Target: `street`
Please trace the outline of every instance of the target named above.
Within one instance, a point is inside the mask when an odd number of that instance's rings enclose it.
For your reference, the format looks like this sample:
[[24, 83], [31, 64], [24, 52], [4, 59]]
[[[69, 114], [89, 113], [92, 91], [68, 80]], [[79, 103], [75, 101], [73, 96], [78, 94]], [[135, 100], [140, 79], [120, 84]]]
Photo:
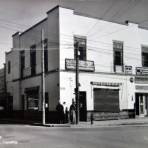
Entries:
[[143, 126], [123, 126], [107, 127], [85, 128], [81, 128], [59, 127], [43, 127], [39, 126], [21, 125], [2, 125], [1, 123], [0, 128], [0, 148], [55, 148], [147, 148], [148, 144], [148, 127], [147, 125]]

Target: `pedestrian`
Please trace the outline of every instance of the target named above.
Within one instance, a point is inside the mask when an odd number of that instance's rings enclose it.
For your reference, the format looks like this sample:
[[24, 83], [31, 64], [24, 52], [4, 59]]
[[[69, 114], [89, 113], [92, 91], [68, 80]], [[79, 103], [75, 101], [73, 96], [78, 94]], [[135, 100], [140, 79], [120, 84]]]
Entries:
[[65, 123], [68, 123], [69, 121], [69, 114], [67, 106], [65, 109]]
[[56, 107], [58, 118], [58, 123], [60, 123], [60, 124], [64, 122], [64, 109], [63, 105], [59, 102]]
[[90, 117], [91, 122], [91, 126], [94, 122], [94, 116], [92, 111]]
[[76, 108], [75, 104], [74, 99], [72, 99], [72, 103], [70, 107], [70, 121], [72, 124], [76, 124]]

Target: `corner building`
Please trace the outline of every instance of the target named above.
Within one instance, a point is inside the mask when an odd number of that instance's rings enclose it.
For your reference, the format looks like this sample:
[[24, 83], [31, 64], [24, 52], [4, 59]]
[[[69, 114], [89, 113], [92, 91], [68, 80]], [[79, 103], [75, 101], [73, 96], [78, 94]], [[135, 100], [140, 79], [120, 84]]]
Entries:
[[36, 114], [40, 114], [42, 110], [41, 89], [41, 39], [41, 30], [44, 29], [45, 35], [44, 45], [45, 49], [45, 70], [46, 106], [46, 110], [50, 119], [54, 119], [54, 113], [59, 100], [64, 106], [69, 108], [75, 95], [75, 45], [74, 47], [75, 42], [79, 42], [79, 64], [80, 102], [80, 121], [88, 121], [90, 118], [90, 113], [93, 112], [95, 120], [109, 119], [128, 118], [133, 116], [143, 117], [148, 115], [148, 37], [148, 30], [141, 28], [136, 23], [128, 22], [125, 24], [118, 24], [113, 22], [109, 22], [86, 16], [80, 14], [71, 9], [58, 6], [47, 12], [47, 17], [43, 20], [22, 33], [17, 33], [13, 35], [13, 47], [11, 51], [6, 54], [6, 64], [7, 72], [6, 76], [7, 84], [7, 90], [10, 95], [9, 97], [13, 107], [13, 111], [18, 112], [22, 111], [29, 114], [33, 113], [33, 118]]

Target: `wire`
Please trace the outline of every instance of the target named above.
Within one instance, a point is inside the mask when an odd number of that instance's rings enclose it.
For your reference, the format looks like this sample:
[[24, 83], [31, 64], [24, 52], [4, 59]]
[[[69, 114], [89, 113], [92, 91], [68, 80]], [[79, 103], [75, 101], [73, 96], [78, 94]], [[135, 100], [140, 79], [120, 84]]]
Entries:
[[125, 3], [124, 7], [123, 5], [121, 9], [120, 6], [118, 10], [111, 18], [112, 19], [116, 17], [116, 16], [120, 14], [120, 11], [121, 13], [124, 9], [125, 8], [126, 8], [130, 5], [132, 1], [130, 0], [127, 1], [129, 2]]
[[[124, 15], [127, 14], [127, 12], [128, 12], [132, 10], [143, 1], [142, 0], [137, 0], [137, 1], [136, 0], [129, 0], [129, 2], [125, 8], [125, 10], [123, 9], [123, 11], [121, 11], [121, 13], [118, 14], [118, 17], [116, 17], [116, 19], [119, 18]], [[131, 5], [133, 5], [132, 7]], [[124, 7], [123, 8], [124, 8]]]
[[28, 25], [18, 23], [8, 20], [1, 18], [0, 17], [0, 21], [6, 23], [13, 24], [19, 26], [20, 26], [23, 27], [21, 26], [28, 27], [30, 26]]
[[[107, 13], [114, 7], [112, 6], [115, 6], [116, 1], [113, 1], [110, 6], [101, 17], [102, 18], [104, 18]], [[98, 24], [101, 20], [100, 18], [99, 22], [97, 19], [97, 22], [93, 25], [92, 26], [87, 32], [86, 35], [89, 35], [89, 33], [94, 27], [98, 25]], [[100, 30], [103, 30], [101, 28], [103, 27], [101, 27]]]

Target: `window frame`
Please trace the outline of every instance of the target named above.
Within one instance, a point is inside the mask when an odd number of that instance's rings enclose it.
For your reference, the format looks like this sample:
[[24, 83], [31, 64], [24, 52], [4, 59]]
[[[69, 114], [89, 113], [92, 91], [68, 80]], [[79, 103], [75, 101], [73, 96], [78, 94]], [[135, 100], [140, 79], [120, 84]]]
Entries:
[[9, 59], [8, 64], [8, 74], [12, 73], [11, 72], [11, 61]]
[[[75, 45], [75, 41], [77, 41], [75, 39], [82, 40], [86, 41], [85, 42], [85, 55], [84, 59], [80, 59], [80, 55], [79, 56], [79, 60], [86, 61], [87, 61], [87, 40], [86, 36], [84, 36], [74, 35], [74, 39], [73, 39], [74, 41], [74, 59], [76, 59]], [[80, 49], [79, 52], [80, 53]], [[82, 51], [82, 53], [83, 53], [83, 52]]]
[[[124, 50], [123, 52], [124, 48], [124, 42], [122, 41], [117, 40], [113, 40], [113, 63], [115, 73], [116, 71], [116, 66], [121, 66], [122, 68], [122, 73], [124, 69], [124, 67], [123, 69], [124, 63]], [[121, 54], [120, 59], [121, 57], [121, 62], [120, 60], [121, 64], [117, 65], [119, 64], [114, 64], [116, 63], [115, 60], [116, 62], [115, 56], [115, 52], [120, 52]], [[123, 45], [122, 46], [122, 48], [118, 48], [116, 47], [115, 49], [114, 45], [115, 43]]]
[[[144, 51], [143, 47], [144, 48], [147, 48], [146, 50], [148, 50], [148, 49], [148, 45], [141, 45], [141, 61], [142, 67], [148, 67], [148, 65], [147, 66], [143, 66], [145, 65], [143, 59], [143, 53], [148, 54], [148, 51]], [[148, 64], [148, 62], [146, 63]], [[147, 59], [147, 61], [148, 61], [148, 60]]]
[[[36, 55], [36, 45], [35, 44], [31, 46], [30, 47], [30, 62], [31, 72], [31, 76], [37, 75], [36, 74], [36, 60], [37, 62]], [[31, 59], [31, 55], [34, 51], [35, 53], [35, 63], [32, 63], [33, 60]]]

